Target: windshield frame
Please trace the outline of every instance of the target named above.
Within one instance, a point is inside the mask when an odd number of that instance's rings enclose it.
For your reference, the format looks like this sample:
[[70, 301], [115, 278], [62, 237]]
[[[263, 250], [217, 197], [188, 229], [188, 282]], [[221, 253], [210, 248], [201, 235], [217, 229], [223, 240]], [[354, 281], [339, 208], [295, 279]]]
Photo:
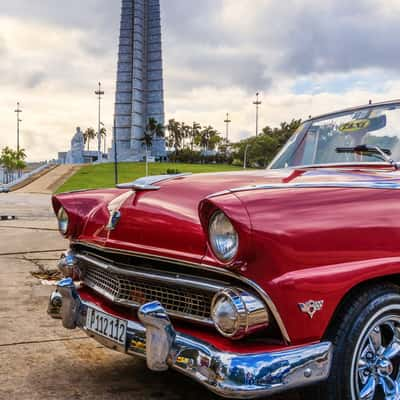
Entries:
[[296, 165], [285, 167], [274, 167], [275, 164], [279, 162], [280, 158], [286, 153], [291, 145], [293, 145], [293, 149], [289, 157], [292, 156], [302, 142], [309, 131], [309, 129], [313, 124], [332, 118], [339, 118], [349, 114], [359, 112], [359, 111], [392, 106], [400, 107], [400, 100], [396, 100], [392, 101], [370, 104], [363, 106], [355, 107], [346, 109], [336, 112], [327, 113], [304, 121], [297, 130], [268, 165], [267, 169], [304, 168], [312, 168], [337, 167], [341, 166], [345, 167], [364, 166], [383, 166], [396, 168], [400, 165], [400, 161], [396, 161], [391, 164], [384, 160], [381, 160], [374, 162], [369, 161], [365, 162], [360, 161], [354, 162], [343, 162], [312, 164]]

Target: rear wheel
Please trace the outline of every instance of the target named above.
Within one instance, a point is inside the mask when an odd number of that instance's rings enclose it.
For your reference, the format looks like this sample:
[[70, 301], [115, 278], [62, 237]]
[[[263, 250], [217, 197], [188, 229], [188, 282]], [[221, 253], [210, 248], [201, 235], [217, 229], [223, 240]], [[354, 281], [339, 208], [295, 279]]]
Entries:
[[332, 368], [330, 377], [326, 383], [318, 388], [314, 388], [313, 397], [306, 396], [308, 398], [330, 400], [400, 400], [400, 291], [398, 287], [393, 285], [382, 285], [373, 287], [348, 299], [339, 316], [337, 324], [331, 328], [328, 337], [334, 343], [334, 351]]

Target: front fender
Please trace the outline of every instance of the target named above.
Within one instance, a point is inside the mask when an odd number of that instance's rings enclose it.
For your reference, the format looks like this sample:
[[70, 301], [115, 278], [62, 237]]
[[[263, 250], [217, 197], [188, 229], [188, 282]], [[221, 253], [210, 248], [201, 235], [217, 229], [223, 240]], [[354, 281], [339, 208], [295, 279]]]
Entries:
[[[400, 257], [391, 257], [389, 258], [346, 263], [288, 272], [272, 281], [270, 285], [274, 300], [280, 312], [291, 339], [293, 343], [298, 343], [321, 340], [338, 307], [349, 292], [358, 285], [373, 280], [400, 274]], [[323, 306], [321, 310], [316, 312], [312, 318], [308, 314], [301, 311], [299, 305], [310, 300], [317, 301], [323, 300]]]

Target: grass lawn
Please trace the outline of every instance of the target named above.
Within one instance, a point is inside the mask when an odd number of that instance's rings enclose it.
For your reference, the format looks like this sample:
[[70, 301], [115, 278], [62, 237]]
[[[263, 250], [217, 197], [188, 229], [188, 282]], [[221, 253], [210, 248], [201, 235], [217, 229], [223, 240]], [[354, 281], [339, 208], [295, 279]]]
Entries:
[[[62, 186], [57, 189], [56, 193], [66, 192], [74, 190], [103, 188], [114, 187], [114, 164], [110, 163], [105, 164], [84, 166], [74, 175], [65, 182]], [[168, 169], [178, 170], [181, 173], [189, 172], [194, 173], [216, 172], [240, 170], [241, 168], [227, 165], [213, 164], [200, 165], [196, 164], [153, 163], [149, 164], [149, 175], [159, 175], [166, 174]], [[145, 176], [145, 163], [119, 163], [119, 183], [129, 182], [141, 177]]]

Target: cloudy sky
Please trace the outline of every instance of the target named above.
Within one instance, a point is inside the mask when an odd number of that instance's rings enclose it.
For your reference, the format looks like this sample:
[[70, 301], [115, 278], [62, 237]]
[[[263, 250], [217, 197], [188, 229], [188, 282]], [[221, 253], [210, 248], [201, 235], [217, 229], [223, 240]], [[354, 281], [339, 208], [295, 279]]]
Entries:
[[[398, 39], [400, 35], [400, 1], [396, 0], [162, 0], [166, 102], [166, 117], [190, 123], [194, 120], [204, 124], [212, 124], [223, 132], [225, 115], [229, 110], [232, 121], [232, 139], [244, 138], [254, 132], [255, 111], [252, 102], [257, 91], [262, 92], [261, 124], [274, 126], [285, 120], [305, 117], [338, 108], [366, 103], [370, 99], [375, 101], [400, 97], [400, 61]], [[111, 132], [120, 11], [120, 0], [0, 0], [0, 148], [6, 145], [15, 146], [16, 116], [14, 111], [17, 100], [23, 105], [22, 142], [31, 160], [55, 158], [57, 152], [67, 148], [76, 126], [96, 126], [97, 106], [93, 92], [100, 79], [106, 91], [103, 120]]]

